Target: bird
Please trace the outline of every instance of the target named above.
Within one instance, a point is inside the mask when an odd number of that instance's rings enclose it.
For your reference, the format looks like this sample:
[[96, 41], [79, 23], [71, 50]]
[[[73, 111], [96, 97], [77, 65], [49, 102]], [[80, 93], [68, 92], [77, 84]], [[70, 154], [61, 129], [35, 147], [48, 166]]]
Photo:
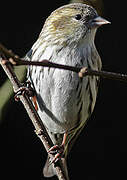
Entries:
[[[48, 153], [55, 153], [55, 157], [51, 162], [57, 162], [60, 158], [64, 165], [66, 175], [69, 179], [67, 167], [67, 157], [73, 145], [92, 113], [94, 109], [95, 104], [98, 91], [99, 81], [99, 77], [95, 76], [87, 76], [83, 78], [79, 77], [77, 73], [67, 70], [58, 69], [49, 67], [29, 66], [27, 76], [36, 92], [37, 110], [40, 117], [49, 134], [49, 135], [53, 142], [54, 146], [49, 149]], [[68, 4], [61, 7], [52, 12], [45, 22], [37, 40], [26, 55], [26, 59], [30, 61], [41, 61], [45, 59], [49, 60], [50, 62], [77, 67], [83, 67], [90, 68], [93, 70], [101, 70], [102, 66], [101, 59], [96, 49], [94, 41], [97, 29], [101, 26], [110, 22], [98, 15], [95, 9], [90, 5], [79, 3], [71, 3], [73, 4]], [[53, 163], [49, 162], [51, 161], [48, 154], [46, 163], [43, 169], [43, 173], [45, 177], [51, 177], [56, 175]]]

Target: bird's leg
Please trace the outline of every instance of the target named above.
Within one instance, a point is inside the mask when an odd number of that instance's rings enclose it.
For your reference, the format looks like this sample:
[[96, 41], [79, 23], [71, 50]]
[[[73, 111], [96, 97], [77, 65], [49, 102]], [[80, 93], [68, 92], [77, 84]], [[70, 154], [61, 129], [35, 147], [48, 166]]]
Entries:
[[38, 110], [37, 99], [35, 94], [32, 98], [32, 100], [34, 104], [36, 111]]
[[38, 110], [37, 102], [35, 101], [37, 101], [36, 98], [35, 91], [31, 86], [31, 82], [29, 81], [25, 81], [27, 82], [23, 83], [21, 87], [15, 92], [15, 96], [14, 97], [17, 102], [19, 100], [19, 96], [21, 95], [25, 95], [26, 94], [30, 97], [32, 97], [32, 100], [34, 104], [36, 110]]
[[48, 150], [48, 153], [53, 154], [55, 154], [55, 156], [51, 162], [51, 163], [56, 162], [60, 159], [61, 159], [64, 154], [64, 149], [67, 135], [67, 133], [64, 133], [63, 140], [60, 146], [59, 145], [55, 145]]

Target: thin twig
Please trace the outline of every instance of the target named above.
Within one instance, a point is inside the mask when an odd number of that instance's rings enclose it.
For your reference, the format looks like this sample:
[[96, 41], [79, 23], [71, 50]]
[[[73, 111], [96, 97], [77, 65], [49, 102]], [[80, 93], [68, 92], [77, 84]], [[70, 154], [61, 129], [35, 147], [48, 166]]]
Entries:
[[38, 61], [34, 60], [36, 61], [27, 61], [20, 58], [12, 52], [10, 51], [1, 44], [0, 45], [0, 52], [1, 52], [8, 58], [11, 63], [12, 64], [16, 66], [23, 65], [32, 65], [46, 67], [56, 68], [60, 69], [69, 70], [74, 72], [79, 73], [79, 76], [82, 77], [89, 75], [90, 76], [99, 76], [103, 78], [111, 79], [112, 80], [116, 80], [120, 81], [125, 82], [127, 83], [127, 75], [122, 74], [118, 73], [109, 72], [105, 71], [98, 71], [94, 70], [84, 67], [76, 67], [64, 65], [59, 64], [51, 62], [47, 60]]
[[[47, 131], [40, 118], [31, 101], [27, 94], [26, 93], [22, 95], [21, 94], [20, 99], [24, 106], [34, 126], [36, 130], [36, 133], [42, 142], [47, 152], [48, 152], [49, 148], [53, 146], [53, 143], [48, 134]], [[22, 86], [17, 77], [9, 63], [5, 63], [6, 61], [1, 59], [0, 57], [0, 61], [1, 65], [6, 73], [12, 84], [14, 89], [14, 92], [18, 92], [16, 91]], [[62, 164], [62, 163], [61, 159], [58, 163], [58, 165], [56, 167], [54, 166], [56, 170], [56, 174], [57, 174], [59, 180], [67, 180], [64, 173], [64, 168]], [[55, 157], [51, 154], [49, 154], [51, 159]]]
[[[94, 70], [84, 67], [76, 67], [64, 65], [53, 63], [47, 60], [37, 61], [27, 61], [20, 58], [11, 51], [10, 51], [1, 44], [0, 45], [0, 55], [5, 55], [3, 56], [7, 58], [4, 60], [3, 61], [1, 57], [0, 60], [0, 61], [3, 68], [11, 82], [13, 86], [15, 92], [22, 86], [18, 79], [17, 78], [15, 73], [10, 65], [10, 63], [13, 65], [17, 66], [22, 65], [31, 65], [47, 67], [56, 68], [60, 69], [69, 70], [78, 73], [81, 78], [88, 75], [93, 76], [101, 76], [99, 77], [115, 80], [122, 81], [127, 83], [127, 75], [120, 74], [104, 71], [98, 71]], [[53, 146], [52, 140], [50, 138], [40, 118], [31, 101], [27, 94], [25, 94], [20, 96], [20, 99], [24, 106], [28, 114], [34, 125], [38, 136], [42, 142], [47, 152], [48, 152], [49, 148]], [[55, 166], [57, 176], [59, 180], [67, 180], [67, 178], [65, 176], [64, 170], [61, 159], [56, 167]], [[54, 157], [51, 153], [50, 156], [51, 160]]]

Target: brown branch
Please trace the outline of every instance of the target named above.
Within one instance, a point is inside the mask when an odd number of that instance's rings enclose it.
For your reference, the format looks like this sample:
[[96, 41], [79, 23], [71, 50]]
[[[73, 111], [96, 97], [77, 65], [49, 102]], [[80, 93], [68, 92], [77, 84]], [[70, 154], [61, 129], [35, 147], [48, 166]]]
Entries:
[[[20, 65], [31, 65], [47, 67], [56, 68], [60, 69], [69, 70], [75, 72], [79, 74], [79, 77], [83, 78], [83, 77], [88, 75], [91, 76], [100, 76], [100, 77], [109, 79], [122, 81], [127, 83], [127, 75], [119, 74], [110, 72], [102, 71], [97, 71], [84, 67], [76, 67], [64, 65], [53, 63], [47, 60], [42, 60], [41, 62], [35, 61], [26, 61], [20, 58], [12, 52], [7, 49], [1, 44], [0, 45], [0, 55], [2, 55], [2, 57], [6, 57], [5, 61], [4, 59], [3, 61], [1, 57], [0, 60], [1, 65], [6, 73], [12, 84], [15, 92], [22, 86], [18, 79], [17, 78], [15, 73], [10, 65], [10, 63], [13, 65], [17, 66]], [[20, 99], [26, 109], [27, 112], [34, 125], [38, 136], [42, 142], [47, 152], [49, 149], [49, 148], [53, 146], [52, 140], [50, 138], [41, 120], [32, 103], [30, 99], [27, 94], [25, 94], [20, 96]], [[62, 163], [61, 159], [56, 167], [55, 166], [57, 176], [59, 180], [67, 180], [67, 177], [65, 177], [64, 169]], [[51, 160], [54, 157], [51, 153], [50, 156]]]
[[86, 68], [82, 67], [76, 67], [64, 65], [59, 64], [51, 62], [47, 60], [37, 61], [26, 61], [20, 58], [12, 52], [7, 50], [1, 43], [0, 45], [0, 52], [4, 54], [9, 60], [11, 63], [12, 64], [16, 66], [23, 65], [32, 65], [46, 67], [56, 68], [60, 69], [69, 70], [74, 72], [79, 73], [79, 76], [82, 77], [89, 75], [90, 76], [99, 76], [103, 78], [111, 79], [112, 80], [116, 80], [120, 81], [125, 82], [127, 83], [127, 75], [116, 73], [104, 71], [98, 71], [90, 69], [85, 67]]
[[[53, 143], [48, 134], [45, 127], [42, 122], [40, 118], [31, 101], [27, 94], [26, 93], [22, 95], [21, 94], [20, 99], [26, 110], [36, 130], [36, 133], [42, 142], [47, 152], [48, 152], [49, 148], [53, 146]], [[16, 91], [22, 86], [12, 68], [10, 64], [11, 63], [4, 63], [8, 61], [4, 60], [3, 61], [1, 57], [0, 60], [1, 65], [6, 73], [12, 84], [14, 89], [14, 92], [18, 92]], [[60, 159], [57, 166], [54, 166], [56, 170], [56, 174], [57, 174], [59, 180], [67, 180], [67, 177], [65, 177], [64, 168], [61, 160]], [[51, 159], [55, 157], [51, 154], [49, 154]]]

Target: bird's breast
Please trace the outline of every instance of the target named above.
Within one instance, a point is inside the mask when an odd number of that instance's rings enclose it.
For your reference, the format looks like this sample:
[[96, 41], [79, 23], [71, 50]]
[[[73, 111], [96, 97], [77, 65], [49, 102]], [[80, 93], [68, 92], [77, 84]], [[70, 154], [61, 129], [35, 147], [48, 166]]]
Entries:
[[[52, 132], [57, 133], [62, 133], [68, 131], [76, 126], [81, 123], [86, 121], [86, 120], [92, 111], [95, 103], [97, 91], [96, 93], [96, 82], [95, 77], [91, 79], [90, 77], [86, 77], [82, 79], [80, 79], [77, 73], [66, 70], [55, 69], [51, 68], [44, 68], [36, 67], [36, 74], [37, 75], [33, 74], [33, 78], [34, 83], [38, 96], [39, 114], [46, 127]], [[92, 65], [97, 67], [97, 63], [93, 64], [91, 60], [91, 53], [89, 57], [87, 50], [83, 50], [82, 52], [72, 49], [70, 53], [68, 51], [60, 52], [56, 54], [55, 53], [49, 58], [52, 62], [69, 65], [74, 66], [85, 66], [87, 67]], [[46, 59], [43, 55], [40, 59]], [[35, 80], [35, 75], [39, 80]]]

